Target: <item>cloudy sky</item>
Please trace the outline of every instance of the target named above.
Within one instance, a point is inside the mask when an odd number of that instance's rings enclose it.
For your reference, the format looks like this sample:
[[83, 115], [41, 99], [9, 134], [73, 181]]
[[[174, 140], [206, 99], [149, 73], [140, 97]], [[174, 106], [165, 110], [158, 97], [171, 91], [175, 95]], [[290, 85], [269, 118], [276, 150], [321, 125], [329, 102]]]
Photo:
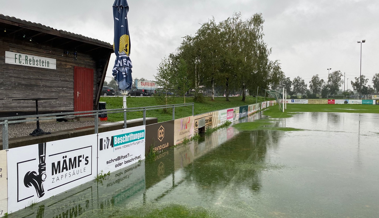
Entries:
[[[241, 12], [244, 20], [256, 13], [261, 13], [265, 20], [264, 26], [265, 40], [272, 49], [271, 60], [279, 60], [286, 75], [292, 78], [300, 76], [308, 83], [313, 75], [319, 74], [321, 78], [326, 79], [328, 73], [327, 68], [345, 73], [351, 89], [350, 81], [359, 76], [360, 62], [360, 45], [357, 41], [364, 39], [362, 73], [371, 80], [374, 74], [379, 73], [378, 65], [376, 61], [379, 48], [379, 0], [193, 0], [189, 1], [179, 0], [129, 0], [129, 27], [132, 43], [131, 57], [134, 66], [133, 77], [153, 79], [161, 59], [176, 51], [185, 35], [194, 35], [199, 26], [213, 17], [219, 22], [233, 15], [234, 12]], [[11, 16], [98, 39], [113, 44], [113, 21], [112, 10], [113, 0], [66, 0], [62, 1], [40, 0], [0, 0], [0, 14]], [[111, 73], [109, 68], [106, 81], [111, 79]], [[114, 57], [112, 57], [110, 67], [113, 66]]]

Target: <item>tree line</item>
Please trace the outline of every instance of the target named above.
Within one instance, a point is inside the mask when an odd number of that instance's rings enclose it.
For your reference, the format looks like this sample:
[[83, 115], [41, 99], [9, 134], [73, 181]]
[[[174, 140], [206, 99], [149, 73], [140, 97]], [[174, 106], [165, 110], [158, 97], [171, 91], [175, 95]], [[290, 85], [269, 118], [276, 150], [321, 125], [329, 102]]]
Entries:
[[[290, 95], [300, 95], [310, 98], [315, 97], [329, 97], [337, 94], [344, 83], [341, 71], [335, 71], [329, 74], [326, 82], [317, 75], [314, 75], [308, 85], [299, 75], [292, 80], [282, 71], [279, 60], [270, 60], [271, 49], [264, 40], [263, 24], [264, 20], [261, 14], [255, 14], [244, 21], [238, 12], [225, 20], [218, 23], [213, 19], [201, 25], [194, 36], [187, 35], [175, 52], [164, 58], [159, 65], [157, 74], [155, 76], [157, 83], [166, 93], [174, 91], [177, 95], [185, 96], [190, 90], [194, 90], [195, 101], [200, 98], [202, 89], [211, 90], [212, 99], [214, 99], [216, 90], [221, 90], [228, 102], [231, 93], [240, 93], [243, 102], [246, 98], [246, 90], [251, 95], [263, 95], [267, 89], [277, 89], [283, 86]], [[373, 86], [367, 85], [368, 79], [364, 75], [355, 78], [355, 81], [351, 81], [352, 88], [363, 95], [379, 92], [379, 73], [372, 78]], [[352, 90], [345, 90], [344, 97], [352, 94]]]
[[268, 59], [272, 51], [265, 42], [263, 38], [264, 37], [263, 28], [264, 20], [261, 14], [255, 14], [246, 20], [242, 20], [240, 13], [236, 13], [231, 17], [218, 23], [213, 19], [201, 25], [194, 36], [185, 36], [181, 44], [176, 51], [163, 59], [158, 68], [158, 72], [156, 76], [157, 84], [165, 90], [180, 90], [181, 94], [188, 92], [188, 90], [195, 90], [195, 101], [199, 96], [200, 90], [204, 87], [211, 90], [212, 100], [215, 95], [215, 90], [220, 88], [224, 91], [227, 102], [231, 93], [240, 93], [244, 102], [247, 89], [252, 95], [257, 89], [262, 94], [265, 89], [278, 87], [280, 82], [285, 76], [278, 60], [272, 61]]

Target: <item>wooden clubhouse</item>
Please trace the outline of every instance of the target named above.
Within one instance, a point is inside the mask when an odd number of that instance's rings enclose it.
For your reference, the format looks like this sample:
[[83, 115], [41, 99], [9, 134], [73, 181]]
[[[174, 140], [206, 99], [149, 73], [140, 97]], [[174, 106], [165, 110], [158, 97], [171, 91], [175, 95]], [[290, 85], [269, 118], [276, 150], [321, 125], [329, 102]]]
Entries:
[[0, 117], [33, 114], [37, 110], [33, 101], [14, 100], [18, 99], [47, 98], [50, 99], [39, 103], [39, 113], [83, 111], [98, 109], [99, 100], [111, 53], [113, 53], [113, 46], [105, 42], [45, 26], [41, 24], [26, 21], [0, 14]]

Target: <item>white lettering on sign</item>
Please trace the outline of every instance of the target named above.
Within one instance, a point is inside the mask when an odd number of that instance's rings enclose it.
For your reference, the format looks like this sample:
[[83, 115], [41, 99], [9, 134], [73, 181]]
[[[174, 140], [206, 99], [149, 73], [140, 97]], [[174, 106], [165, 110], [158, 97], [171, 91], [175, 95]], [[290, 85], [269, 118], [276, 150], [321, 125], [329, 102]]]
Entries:
[[40, 57], [32, 55], [18, 53], [6, 51], [5, 54], [5, 62], [6, 64], [10, 64], [24, 66], [41, 68], [48, 69], [56, 69], [56, 59], [53, 59], [44, 57]]

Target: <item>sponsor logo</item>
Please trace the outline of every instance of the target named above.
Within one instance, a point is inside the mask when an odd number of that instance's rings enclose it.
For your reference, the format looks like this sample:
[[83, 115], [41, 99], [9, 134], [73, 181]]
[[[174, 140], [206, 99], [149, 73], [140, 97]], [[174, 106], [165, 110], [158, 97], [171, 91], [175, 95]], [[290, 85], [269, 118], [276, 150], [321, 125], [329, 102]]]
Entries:
[[185, 118], [181, 119], [181, 130], [187, 130], [190, 126], [191, 118], [189, 117], [187, 118]]
[[[19, 162], [17, 164], [17, 170], [18, 178], [17, 184], [23, 184], [24, 188], [18, 185], [17, 201], [20, 202], [28, 199], [34, 197], [28, 189], [34, 189], [35, 192], [38, 198], [42, 198], [46, 192], [63, 186], [86, 177], [92, 175], [92, 167], [88, 169], [88, 166], [92, 166], [92, 146], [84, 147], [49, 155], [47, 157], [46, 148], [46, 143], [40, 143], [38, 146], [38, 157], [30, 160]], [[49, 190], [45, 190], [45, 184], [48, 183]], [[47, 171], [47, 164], [49, 164], [49, 171]], [[27, 170], [32, 168], [39, 170]]]
[[165, 128], [161, 125], [158, 129], [157, 136], [158, 134], [158, 140], [162, 142], [165, 136]]
[[145, 138], [145, 130], [141, 130], [135, 132], [127, 133], [119, 135], [113, 137], [113, 143], [114, 147], [116, 147], [130, 143], [140, 140]]
[[101, 138], [100, 140], [100, 144], [99, 149], [100, 151], [112, 148], [114, 147], [113, 144], [113, 137], [104, 137], [106, 138]]

